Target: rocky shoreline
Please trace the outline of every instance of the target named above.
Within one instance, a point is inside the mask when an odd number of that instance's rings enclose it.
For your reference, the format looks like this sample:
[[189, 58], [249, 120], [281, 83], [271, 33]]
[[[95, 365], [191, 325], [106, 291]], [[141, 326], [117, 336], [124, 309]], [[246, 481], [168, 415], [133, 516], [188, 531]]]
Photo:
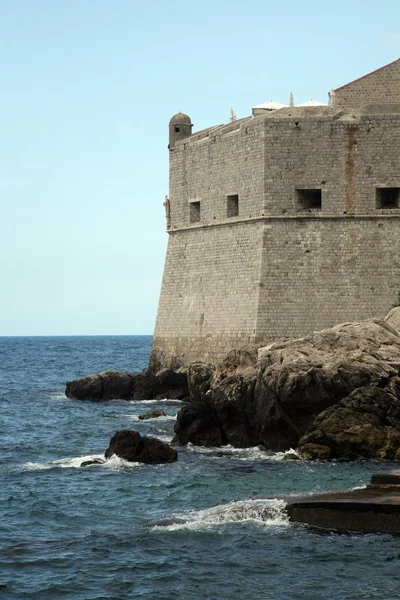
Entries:
[[93, 375], [67, 383], [66, 395], [71, 398], [96, 400], [119, 399], [133, 400], [170, 398], [187, 401], [176, 418], [174, 441], [179, 444], [191, 443], [203, 446], [222, 446], [228, 444], [238, 447], [260, 446], [266, 450], [277, 451], [298, 448], [302, 457], [309, 459], [357, 459], [400, 460], [400, 308], [393, 308], [384, 319], [371, 319], [357, 323], [345, 323], [295, 340], [277, 341], [271, 344], [232, 351], [221, 365], [195, 363], [177, 371], [165, 369], [153, 375], [148, 369], [139, 374], [108, 372]]

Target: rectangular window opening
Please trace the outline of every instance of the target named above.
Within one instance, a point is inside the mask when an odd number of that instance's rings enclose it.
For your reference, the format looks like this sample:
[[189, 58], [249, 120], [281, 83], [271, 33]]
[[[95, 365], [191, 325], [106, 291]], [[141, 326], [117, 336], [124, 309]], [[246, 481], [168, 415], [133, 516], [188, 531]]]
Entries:
[[200, 202], [198, 201], [196, 202], [191, 202], [190, 205], [190, 223], [200, 222]]
[[322, 204], [322, 193], [321, 189], [296, 189], [298, 208], [300, 210], [321, 210]]
[[180, 128], [179, 126], [175, 126], [174, 129], [175, 133], [179, 133], [180, 132]]
[[239, 196], [237, 195], [229, 195], [231, 196], [227, 196], [227, 217], [234, 217], [239, 215]]
[[400, 188], [376, 188], [376, 209], [396, 209], [400, 207]]

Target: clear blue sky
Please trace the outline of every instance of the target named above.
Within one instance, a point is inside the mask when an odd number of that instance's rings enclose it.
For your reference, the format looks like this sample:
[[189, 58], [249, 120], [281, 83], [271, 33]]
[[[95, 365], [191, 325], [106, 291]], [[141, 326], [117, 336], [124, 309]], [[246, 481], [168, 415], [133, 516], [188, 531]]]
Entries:
[[180, 110], [190, 115], [196, 129], [228, 121], [231, 106], [239, 118], [249, 114], [252, 106], [272, 99], [286, 103], [291, 91], [297, 104], [311, 98], [326, 101], [328, 91], [400, 57], [400, 0], [271, 1], [151, 0], [142, 3], [135, 0], [0, 0], [0, 213], [0, 335], [145, 334], [153, 333], [167, 239], [162, 201], [168, 190], [168, 120]]

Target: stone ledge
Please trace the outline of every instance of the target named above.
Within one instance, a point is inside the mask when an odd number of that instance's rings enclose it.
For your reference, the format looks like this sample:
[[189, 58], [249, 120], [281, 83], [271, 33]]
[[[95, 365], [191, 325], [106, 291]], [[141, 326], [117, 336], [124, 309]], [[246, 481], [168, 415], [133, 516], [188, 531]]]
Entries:
[[400, 534], [400, 471], [374, 474], [371, 479], [371, 484], [364, 488], [360, 489], [288, 498], [287, 511], [291, 522], [307, 524], [314, 527], [340, 531], [370, 533], [385, 533]]

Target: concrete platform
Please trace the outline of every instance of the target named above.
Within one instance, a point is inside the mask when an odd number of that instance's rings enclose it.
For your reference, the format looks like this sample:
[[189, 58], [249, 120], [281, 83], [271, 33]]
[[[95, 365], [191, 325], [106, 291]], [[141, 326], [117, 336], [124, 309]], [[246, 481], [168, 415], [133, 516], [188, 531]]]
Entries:
[[289, 497], [287, 501], [287, 511], [291, 522], [304, 523], [315, 527], [332, 530], [351, 532], [400, 534], [400, 470], [390, 472], [373, 474], [370, 485], [361, 489], [303, 496]]

